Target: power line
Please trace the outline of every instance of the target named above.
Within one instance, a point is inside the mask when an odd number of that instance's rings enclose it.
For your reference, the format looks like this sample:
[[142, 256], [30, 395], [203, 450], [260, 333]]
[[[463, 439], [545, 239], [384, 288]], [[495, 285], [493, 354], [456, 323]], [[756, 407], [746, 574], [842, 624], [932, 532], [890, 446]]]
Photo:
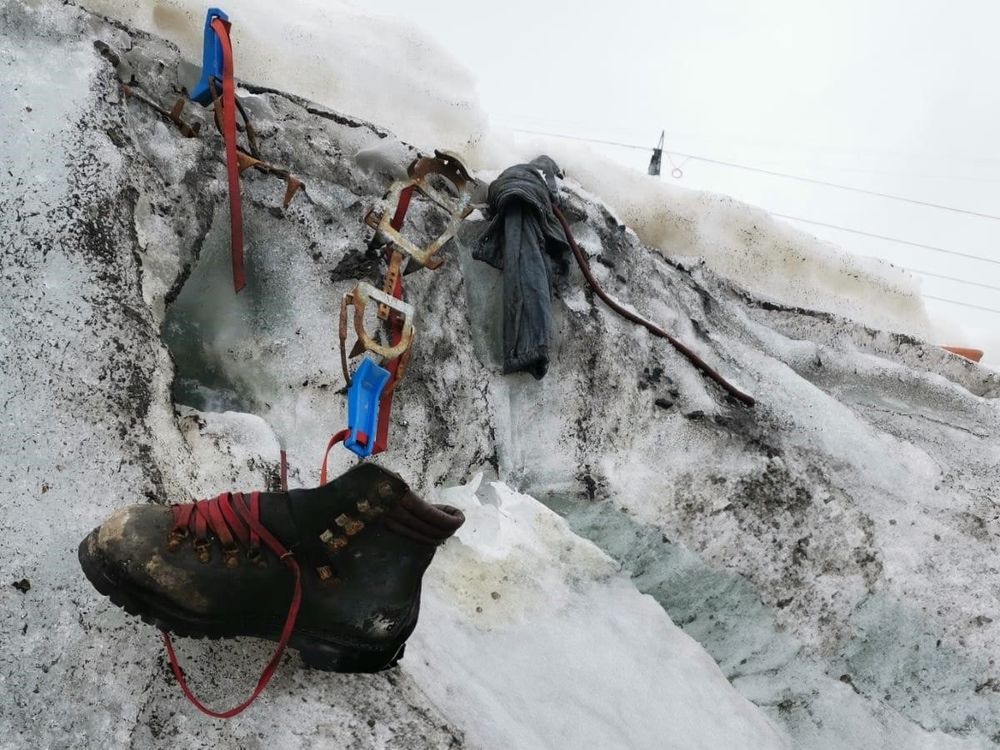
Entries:
[[909, 178], [931, 180], [944, 180], [961, 181], [993, 184], [1000, 183], [1000, 178], [990, 177], [978, 177], [970, 175], [935, 175], [909, 172], [893, 171], [843, 166], [820, 166], [821, 169], [843, 172], [854, 172], [879, 175], [898, 178]]
[[843, 185], [822, 180], [794, 175], [710, 158], [670, 151], [673, 155], [684, 156], [693, 160], [722, 165], [745, 170], [794, 180], [806, 183], [820, 185], [842, 190], [904, 202], [920, 206], [934, 208], [967, 215], [996, 220], [1000, 220], [1000, 215], [989, 214], [951, 206], [929, 202], [891, 194]]
[[[934, 246], [909, 241], [832, 224], [776, 213], [772, 213], [773, 216], [829, 228], [898, 243], [995, 264], [1000, 264], [1000, 260], [992, 259], [945, 249]], [[940, 278], [996, 291], [1000, 291], [1000, 286], [991, 285], [913, 268], [902, 266], [906, 270], [927, 276]], [[1000, 313], [997, 309], [972, 304], [926, 294], [921, 295], [926, 298], [962, 306], [996, 313]]]
[[[745, 132], [719, 131], [707, 132], [700, 130], [696, 132], [672, 132], [672, 138], [683, 139], [707, 139], [715, 143], [722, 142], [762, 146], [771, 149], [778, 145], [784, 150], [804, 154], [822, 154], [840, 157], [846, 155], [861, 158], [902, 158], [908, 161], [931, 161], [938, 160], [952, 162], [1000, 163], [1000, 158], [987, 156], [945, 152], [929, 153], [925, 150], [915, 152], [857, 146], [850, 148], [812, 142], [790, 141], [785, 138], [747, 138]], [[968, 175], [927, 175], [904, 172], [833, 166], [823, 168], [851, 171], [860, 171], [900, 177], [908, 176], [935, 179], [971, 180], [993, 182], [1000, 182], [999, 178], [979, 178]], [[508, 115], [498, 117], [497, 123], [514, 132], [536, 133], [540, 131], [518, 127], [519, 123], [524, 124], [529, 118]], [[590, 127], [588, 120], [562, 120], [558, 122], [533, 119], [533, 127]], [[649, 150], [648, 146], [612, 142], [608, 143], [638, 149]]]
[[[1000, 221], [1000, 216], [891, 194], [831, 182], [717, 159], [665, 149], [664, 153], [697, 161], [739, 169], [826, 187], [904, 202], [910, 204]], [[651, 147], [606, 140], [588, 138], [515, 128], [513, 131], [549, 137], [602, 144], [651, 152]]]
[[1000, 286], [990, 285], [959, 278], [913, 268], [901, 266], [906, 270], [922, 275], [948, 280], [992, 290], [1000, 291]]
[[[989, 219], [1000, 220], [1000, 216], [893, 195], [765, 169], [681, 152], [664, 150], [663, 153], [701, 162], [716, 164], [809, 183], [935, 208]], [[951, 255], [1000, 265], [1000, 260], [960, 252], [938, 247], [818, 221], [771, 212], [771, 215], [782, 218], [929, 250]], [[539, 131], [513, 128], [515, 132], [608, 145], [650, 152], [650, 147], [607, 140], [564, 135]], [[1000, 287], [916, 269], [903, 267], [907, 270], [920, 274], [999, 291]], [[924, 294], [924, 298], [999, 314], [1000, 309]]]
[[828, 223], [772, 212], [772, 216], [824, 227], [878, 239], [934, 251], [942, 253], [976, 260], [989, 263], [1000, 265], [1000, 259], [994, 259], [947, 249], [888, 236]]
[[949, 299], [938, 297], [931, 295], [923, 294], [922, 296], [925, 298], [962, 306], [1000, 314], [1000, 309], [997, 309]]
[[530, 134], [557, 138], [562, 139], [616, 146], [626, 148], [645, 151], [651, 151], [651, 147], [606, 140], [589, 138], [576, 136], [564, 135], [547, 132], [516, 128], [511, 128], [512, 131]]

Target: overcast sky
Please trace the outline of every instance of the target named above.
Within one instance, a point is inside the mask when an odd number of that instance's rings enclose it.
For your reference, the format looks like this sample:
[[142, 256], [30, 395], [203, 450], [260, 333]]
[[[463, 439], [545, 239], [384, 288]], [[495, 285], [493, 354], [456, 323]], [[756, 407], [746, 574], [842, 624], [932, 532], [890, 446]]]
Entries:
[[[663, 128], [669, 149], [1000, 215], [1000, 151], [996, 144], [1000, 106], [1000, 44], [996, 43], [1000, 5], [988, 2], [754, 2], [677, 0], [555, 3], [521, 0], [486, 4], [441, 0], [420, 4], [399, 0], [368, 0], [364, 7], [409, 19], [453, 52], [478, 78], [483, 107], [498, 125], [653, 146]], [[726, 193], [777, 212], [1000, 260], [1000, 222], [675, 158], [683, 170], [682, 186]], [[799, 226], [855, 252], [883, 257], [903, 266], [1000, 286], [1000, 266], [812, 226]], [[924, 293], [1000, 310], [1000, 292], [935, 278], [924, 279]], [[1000, 314], [928, 300], [930, 311], [991, 332], [1000, 330]], [[595, 145], [595, 149], [644, 171], [650, 153]], [[670, 163], [664, 160], [664, 180], [669, 180]]]

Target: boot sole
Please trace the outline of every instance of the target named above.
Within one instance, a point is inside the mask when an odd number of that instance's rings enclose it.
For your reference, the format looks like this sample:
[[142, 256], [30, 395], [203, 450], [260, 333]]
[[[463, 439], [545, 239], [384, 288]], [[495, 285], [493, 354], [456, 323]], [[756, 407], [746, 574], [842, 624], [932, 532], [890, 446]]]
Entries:
[[[89, 547], [99, 530], [95, 530], [79, 545], [78, 556], [84, 574], [98, 592], [124, 611], [161, 630], [169, 632], [179, 637], [215, 640], [245, 636], [277, 641], [278, 637], [270, 632], [249, 632], [236, 634], [220, 623], [203, 619], [182, 610], [169, 608], [140, 591], [123, 585], [107, 575]], [[288, 645], [299, 652], [303, 660], [309, 667], [324, 671], [348, 673], [374, 673], [393, 667], [404, 655], [405, 641], [382, 648], [321, 638], [303, 631], [295, 631]]]

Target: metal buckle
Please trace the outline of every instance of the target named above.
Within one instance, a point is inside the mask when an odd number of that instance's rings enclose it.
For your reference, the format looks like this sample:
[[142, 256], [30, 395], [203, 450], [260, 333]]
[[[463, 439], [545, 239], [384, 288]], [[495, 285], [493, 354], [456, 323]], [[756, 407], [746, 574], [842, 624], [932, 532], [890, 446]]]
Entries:
[[193, 543], [193, 548], [200, 563], [209, 563], [211, 556], [211, 542], [207, 539], [195, 539]]

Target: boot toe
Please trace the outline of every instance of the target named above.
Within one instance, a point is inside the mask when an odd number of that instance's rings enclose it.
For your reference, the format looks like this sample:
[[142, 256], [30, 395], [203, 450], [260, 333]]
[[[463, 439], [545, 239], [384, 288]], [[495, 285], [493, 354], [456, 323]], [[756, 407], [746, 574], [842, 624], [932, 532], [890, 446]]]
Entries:
[[128, 506], [117, 511], [106, 519], [97, 530], [96, 551], [107, 559], [123, 561], [133, 560], [138, 556], [148, 556], [149, 549], [165, 540], [173, 524], [173, 518], [168, 506], [150, 504], [139, 504]]
[[88, 578], [103, 594], [110, 587], [137, 585], [147, 576], [148, 565], [156, 549], [166, 538], [172, 524], [172, 514], [167, 506], [146, 504], [128, 506], [115, 512], [85, 538], [79, 548], [79, 560]]

